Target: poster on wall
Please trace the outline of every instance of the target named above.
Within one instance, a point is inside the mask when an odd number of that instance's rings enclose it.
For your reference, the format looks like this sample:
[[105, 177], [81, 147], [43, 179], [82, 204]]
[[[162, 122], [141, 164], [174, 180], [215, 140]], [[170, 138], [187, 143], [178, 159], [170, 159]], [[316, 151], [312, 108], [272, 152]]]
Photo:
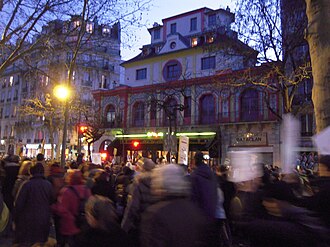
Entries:
[[180, 136], [179, 141], [179, 145], [178, 160], [178, 164], [181, 164], [188, 165], [188, 161], [189, 145], [189, 138], [185, 136]]

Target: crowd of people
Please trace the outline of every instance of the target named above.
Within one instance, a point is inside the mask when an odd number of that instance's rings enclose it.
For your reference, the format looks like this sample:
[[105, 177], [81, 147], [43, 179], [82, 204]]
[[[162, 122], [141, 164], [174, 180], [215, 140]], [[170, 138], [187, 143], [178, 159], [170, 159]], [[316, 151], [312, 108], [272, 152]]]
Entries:
[[118, 164], [114, 162], [98, 165], [83, 160], [81, 156], [75, 161], [68, 162], [64, 168], [57, 162], [46, 161], [41, 153], [33, 160], [26, 158], [22, 159], [14, 155], [9, 155], [0, 161], [0, 246], [6, 238], [12, 240], [12, 246], [116, 246], [149, 247], [166, 246], [170, 247], [235, 246], [330, 246], [329, 230], [330, 222], [330, 156], [319, 157], [319, 176], [309, 177], [308, 189], [299, 177], [299, 173], [281, 174], [280, 169], [262, 164], [254, 164], [258, 171], [254, 168], [254, 176], [241, 182], [232, 179], [231, 166], [220, 166], [214, 171], [209, 167], [202, 152], [197, 152], [189, 167], [177, 164], [155, 163], [147, 154], [133, 162]]

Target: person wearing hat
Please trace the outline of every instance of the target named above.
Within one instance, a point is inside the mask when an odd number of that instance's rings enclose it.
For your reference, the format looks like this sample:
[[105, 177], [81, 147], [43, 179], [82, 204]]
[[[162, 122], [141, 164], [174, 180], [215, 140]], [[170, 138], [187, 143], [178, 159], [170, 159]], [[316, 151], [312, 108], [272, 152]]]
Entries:
[[141, 160], [137, 163], [140, 173], [134, 178], [132, 186], [127, 199], [127, 204], [121, 224], [122, 229], [130, 235], [133, 242], [138, 243], [138, 231], [140, 222], [141, 214], [146, 208], [155, 202], [155, 198], [151, 194], [151, 177], [152, 171], [155, 167], [155, 163], [151, 159], [147, 158], [143, 158], [143, 164]]

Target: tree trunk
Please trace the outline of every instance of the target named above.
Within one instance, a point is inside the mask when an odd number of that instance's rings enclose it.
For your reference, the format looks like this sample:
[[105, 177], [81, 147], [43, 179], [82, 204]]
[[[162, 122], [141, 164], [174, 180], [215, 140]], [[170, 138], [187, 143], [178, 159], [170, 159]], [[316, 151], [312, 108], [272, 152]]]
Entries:
[[330, 27], [330, 0], [306, 0], [306, 4], [307, 6], [306, 11], [308, 19], [308, 26], [306, 32], [306, 38], [309, 44], [312, 66], [313, 80], [314, 82], [312, 94], [312, 99], [314, 104], [314, 108], [316, 121], [316, 131], [319, 132], [330, 125]]

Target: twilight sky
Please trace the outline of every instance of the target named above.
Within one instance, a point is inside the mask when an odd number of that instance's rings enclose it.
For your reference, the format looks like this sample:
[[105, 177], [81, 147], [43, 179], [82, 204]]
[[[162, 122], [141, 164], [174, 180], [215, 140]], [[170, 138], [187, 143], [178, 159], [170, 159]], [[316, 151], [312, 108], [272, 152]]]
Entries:
[[150, 35], [146, 28], [152, 27], [153, 22], [157, 22], [162, 25], [162, 19], [203, 7], [207, 7], [212, 9], [225, 8], [229, 6], [232, 12], [234, 12], [235, 6], [235, 0], [153, 0], [152, 6], [149, 12], [143, 14], [144, 23], [147, 23], [147, 27], [143, 27], [135, 31], [136, 40], [130, 40], [131, 49], [124, 46], [122, 50], [122, 59], [127, 60], [132, 58], [140, 53], [139, 48], [146, 44], [150, 44]]

